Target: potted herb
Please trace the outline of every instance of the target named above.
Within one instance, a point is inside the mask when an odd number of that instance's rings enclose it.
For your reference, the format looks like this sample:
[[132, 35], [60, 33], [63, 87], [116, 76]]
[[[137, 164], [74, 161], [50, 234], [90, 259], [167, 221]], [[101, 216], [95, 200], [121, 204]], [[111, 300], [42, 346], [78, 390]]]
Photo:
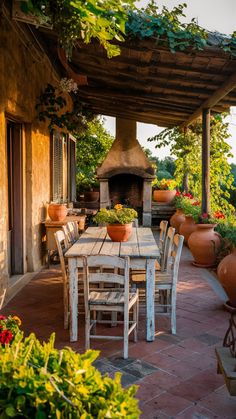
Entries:
[[172, 179], [164, 179], [160, 180], [160, 181], [156, 179], [153, 183], [153, 199], [155, 202], [166, 203], [171, 203], [174, 198], [176, 194], [176, 189], [175, 189], [177, 185], [176, 181]]
[[108, 210], [108, 209], [103, 208], [98, 212], [94, 218], [94, 221], [99, 224], [107, 224], [107, 232], [112, 241], [119, 242], [124, 242], [128, 240], [132, 232], [132, 222], [138, 215], [135, 209], [123, 207], [121, 204], [116, 204], [113, 209]]

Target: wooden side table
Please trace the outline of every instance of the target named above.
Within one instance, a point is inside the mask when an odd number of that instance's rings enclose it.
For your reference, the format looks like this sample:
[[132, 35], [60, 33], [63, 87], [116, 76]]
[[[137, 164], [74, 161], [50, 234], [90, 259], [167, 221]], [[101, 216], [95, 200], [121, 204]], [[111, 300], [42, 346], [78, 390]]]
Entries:
[[50, 266], [50, 256], [51, 252], [56, 251], [57, 251], [57, 247], [54, 235], [55, 231], [62, 230], [62, 226], [67, 224], [68, 222], [75, 221], [78, 223], [78, 228], [79, 232], [84, 232], [85, 228], [86, 215], [72, 215], [70, 216], [66, 216], [64, 220], [62, 221], [57, 221], [47, 220], [42, 223], [45, 225], [46, 231], [46, 245], [48, 256], [48, 269]]

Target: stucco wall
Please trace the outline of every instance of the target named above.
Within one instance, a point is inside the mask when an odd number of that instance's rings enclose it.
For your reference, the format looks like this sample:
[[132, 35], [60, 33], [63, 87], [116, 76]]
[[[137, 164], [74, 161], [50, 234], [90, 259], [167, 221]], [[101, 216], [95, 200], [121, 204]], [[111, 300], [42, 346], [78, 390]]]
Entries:
[[5, 16], [0, 23], [0, 153], [1, 159], [0, 172], [0, 283], [5, 284], [8, 276], [7, 261], [8, 200], [7, 181], [6, 138], [6, 115], [23, 124], [24, 160], [24, 219], [25, 241], [25, 271], [37, 270], [42, 265], [42, 227], [41, 223], [45, 218], [45, 205], [50, 199], [50, 139], [47, 125], [39, 123], [35, 110], [37, 99], [48, 83], [55, 85], [58, 81], [58, 77], [51, 65], [47, 56], [39, 47], [29, 31], [25, 34], [22, 30], [22, 24], [13, 21]]

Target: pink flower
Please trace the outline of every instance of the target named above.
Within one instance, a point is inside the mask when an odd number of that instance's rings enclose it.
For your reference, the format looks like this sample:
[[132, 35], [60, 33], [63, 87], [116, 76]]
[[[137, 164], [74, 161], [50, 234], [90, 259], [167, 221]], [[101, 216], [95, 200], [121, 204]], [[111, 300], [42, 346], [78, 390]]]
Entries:
[[0, 315], [0, 320], [6, 320], [6, 316], [2, 315]]

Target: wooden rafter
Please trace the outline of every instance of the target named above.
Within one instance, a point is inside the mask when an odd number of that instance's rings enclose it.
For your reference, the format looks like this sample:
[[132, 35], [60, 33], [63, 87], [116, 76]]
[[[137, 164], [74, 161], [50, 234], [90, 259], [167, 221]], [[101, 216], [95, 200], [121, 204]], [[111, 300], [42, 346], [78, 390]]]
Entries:
[[214, 107], [216, 105], [223, 99], [233, 90], [236, 88], [236, 72], [235, 72], [224, 82], [220, 88], [216, 90], [210, 98], [205, 101], [204, 102], [181, 126], [181, 128], [183, 128], [187, 126], [192, 122], [201, 116], [203, 109], [210, 109]]

